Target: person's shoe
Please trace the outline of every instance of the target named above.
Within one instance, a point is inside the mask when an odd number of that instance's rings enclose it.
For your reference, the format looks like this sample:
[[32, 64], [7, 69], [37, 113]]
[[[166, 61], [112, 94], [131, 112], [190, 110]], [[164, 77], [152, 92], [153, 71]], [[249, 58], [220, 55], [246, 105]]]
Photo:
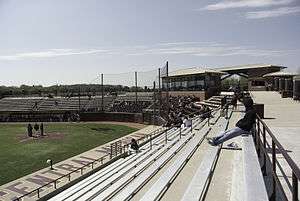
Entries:
[[208, 141], [209, 144], [213, 146], [217, 146], [217, 145], [214, 140], [214, 138], [209, 138]]

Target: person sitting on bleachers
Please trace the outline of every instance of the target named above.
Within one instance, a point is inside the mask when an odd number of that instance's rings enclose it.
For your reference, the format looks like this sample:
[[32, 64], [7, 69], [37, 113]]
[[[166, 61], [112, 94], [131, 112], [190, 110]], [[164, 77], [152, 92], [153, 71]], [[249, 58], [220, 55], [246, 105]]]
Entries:
[[137, 142], [133, 137], [130, 144], [129, 152], [130, 150], [130, 153], [133, 151], [137, 153], [139, 152], [139, 146]]
[[232, 138], [239, 136], [243, 134], [249, 134], [249, 133], [252, 128], [254, 123], [255, 123], [256, 115], [255, 109], [253, 107], [253, 100], [250, 98], [248, 98], [244, 100], [244, 105], [246, 109], [246, 113], [243, 118], [239, 120], [236, 124], [236, 127], [233, 128], [224, 132], [223, 132], [216, 137], [212, 138], [208, 138], [208, 141], [210, 145], [216, 146]]

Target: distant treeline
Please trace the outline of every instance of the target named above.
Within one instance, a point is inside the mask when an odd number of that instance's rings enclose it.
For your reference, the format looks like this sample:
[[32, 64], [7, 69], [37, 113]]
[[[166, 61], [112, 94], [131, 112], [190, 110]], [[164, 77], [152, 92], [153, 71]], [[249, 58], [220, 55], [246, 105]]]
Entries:
[[[69, 97], [81, 95], [92, 96], [101, 94], [102, 89], [100, 84], [76, 84], [74, 85], [56, 85], [45, 87], [41, 85], [27, 86], [29, 85], [21, 85], [20, 87], [10, 86], [0, 86], [0, 98], [6, 97], [25, 96], [46, 96], [50, 97], [55, 96], [67, 96]], [[104, 85], [104, 93], [116, 93], [129, 92], [133, 92], [137, 89], [135, 87], [131, 87], [119, 85]], [[138, 87], [137, 90], [139, 92], [149, 91], [151, 89]]]

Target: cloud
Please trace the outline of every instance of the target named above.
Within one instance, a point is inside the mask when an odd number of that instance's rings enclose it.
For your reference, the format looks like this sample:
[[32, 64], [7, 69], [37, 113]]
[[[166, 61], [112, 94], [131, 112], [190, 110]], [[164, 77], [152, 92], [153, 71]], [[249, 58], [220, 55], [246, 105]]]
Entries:
[[95, 54], [99, 53], [103, 53], [104, 54], [109, 52], [108, 50], [98, 49], [79, 50], [69, 49], [50, 49], [50, 50], [34, 52], [16, 53], [17, 54], [7, 55], [0, 55], [0, 60], [20, 60], [25, 59], [44, 58], [57, 57], [61, 56], [80, 55]]
[[258, 19], [267, 18], [283, 16], [289, 15], [293, 14], [298, 13], [300, 12], [300, 7], [283, 7], [279, 8], [270, 10], [266, 10], [250, 12], [246, 13], [246, 18], [251, 19]]
[[65, 56], [84, 55], [108, 55], [131, 56], [142, 56], [165, 55], [184, 55], [204, 57], [219, 56], [240, 56], [263, 57], [274, 57], [298, 53], [300, 52], [299, 50], [283, 50], [261, 49], [253, 47], [245, 46], [238, 46], [212, 42], [171, 42], [167, 43], [160, 43], [152, 45], [135, 46], [125, 47], [121, 47], [98, 49], [100, 48], [82, 50], [70, 49], [53, 49], [42, 51], [40, 51], [17, 53], [9, 55], [0, 55], [0, 60], [22, 60], [26, 59], [47, 58], [52, 58]]
[[212, 4], [206, 6], [201, 10], [212, 10], [210, 11], [219, 10], [230, 9], [237, 8], [241, 8], [250, 7], [250, 8], [265, 7], [279, 5], [285, 5], [289, 4], [295, 0], [235, 0], [237, 1], [229, 0], [223, 0], [218, 3]]
[[163, 43], [159, 45], [151, 47], [144, 49], [139, 49], [139, 51], [132, 51], [127, 54], [131, 56], [152, 55], [186, 55], [207, 57], [214, 56], [243, 56], [260, 57], [264, 56], [269, 57], [280, 56], [289, 54], [293, 54], [300, 51], [296, 50], [279, 50], [261, 49], [252, 47], [244, 46], [237, 46], [224, 44], [212, 43], [185, 42], [175, 42], [173, 43]]

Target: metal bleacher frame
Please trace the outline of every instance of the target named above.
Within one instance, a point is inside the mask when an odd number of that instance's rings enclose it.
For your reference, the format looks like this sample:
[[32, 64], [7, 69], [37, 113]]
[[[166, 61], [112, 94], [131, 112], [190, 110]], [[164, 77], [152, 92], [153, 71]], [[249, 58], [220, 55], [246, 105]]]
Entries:
[[[168, 138], [173, 138], [173, 141], [166, 140], [166, 136], [162, 134], [153, 140], [151, 140], [140, 149], [145, 150], [141, 152], [143, 153], [138, 153], [136, 157], [132, 156], [136, 162], [127, 162], [128, 165], [120, 165], [123, 163], [119, 163], [117, 167], [121, 167], [117, 170], [110, 170], [110, 175], [103, 176], [107, 179], [95, 179], [91, 180], [94, 175], [90, 176], [90, 178], [85, 182], [93, 181], [97, 181], [98, 184], [93, 186], [95, 187], [89, 186], [90, 189], [86, 188], [87, 192], [83, 191], [73, 197], [69, 196], [66, 200], [71, 200], [79, 196], [80, 196], [80, 199], [87, 200], [105, 200], [110, 198], [120, 191], [124, 188], [130, 185], [135, 188], [129, 191], [130, 192], [135, 191], [151, 178], [159, 170], [177, 153], [188, 143], [189, 143], [194, 136], [195, 135], [190, 128], [185, 128], [180, 132], [180, 128], [174, 128], [168, 131]], [[194, 124], [195, 129], [200, 124], [206, 124], [206, 121], [201, 121], [201, 118], [194, 119]], [[58, 195], [52, 198], [54, 200], [61, 200], [57, 198], [61, 197], [60, 196], [64, 197], [64, 194], [71, 190], [68, 189], [60, 195]], [[160, 146], [155, 145], [158, 140], [164, 144]], [[70, 189], [76, 188], [74, 184]], [[177, 139], [173, 137], [177, 135]], [[114, 173], [111, 171], [115, 171]]]
[[[208, 151], [204, 157], [201, 163], [191, 181], [182, 198], [180, 199], [183, 201], [198, 201], [202, 199], [208, 187], [209, 182], [212, 176], [212, 173], [218, 158], [220, 150], [221, 150], [221, 146], [216, 146], [214, 147], [210, 147]], [[220, 125], [221, 123], [221, 127], [220, 131], [224, 131], [227, 129], [229, 121], [230, 118], [226, 119], [222, 119]]]

